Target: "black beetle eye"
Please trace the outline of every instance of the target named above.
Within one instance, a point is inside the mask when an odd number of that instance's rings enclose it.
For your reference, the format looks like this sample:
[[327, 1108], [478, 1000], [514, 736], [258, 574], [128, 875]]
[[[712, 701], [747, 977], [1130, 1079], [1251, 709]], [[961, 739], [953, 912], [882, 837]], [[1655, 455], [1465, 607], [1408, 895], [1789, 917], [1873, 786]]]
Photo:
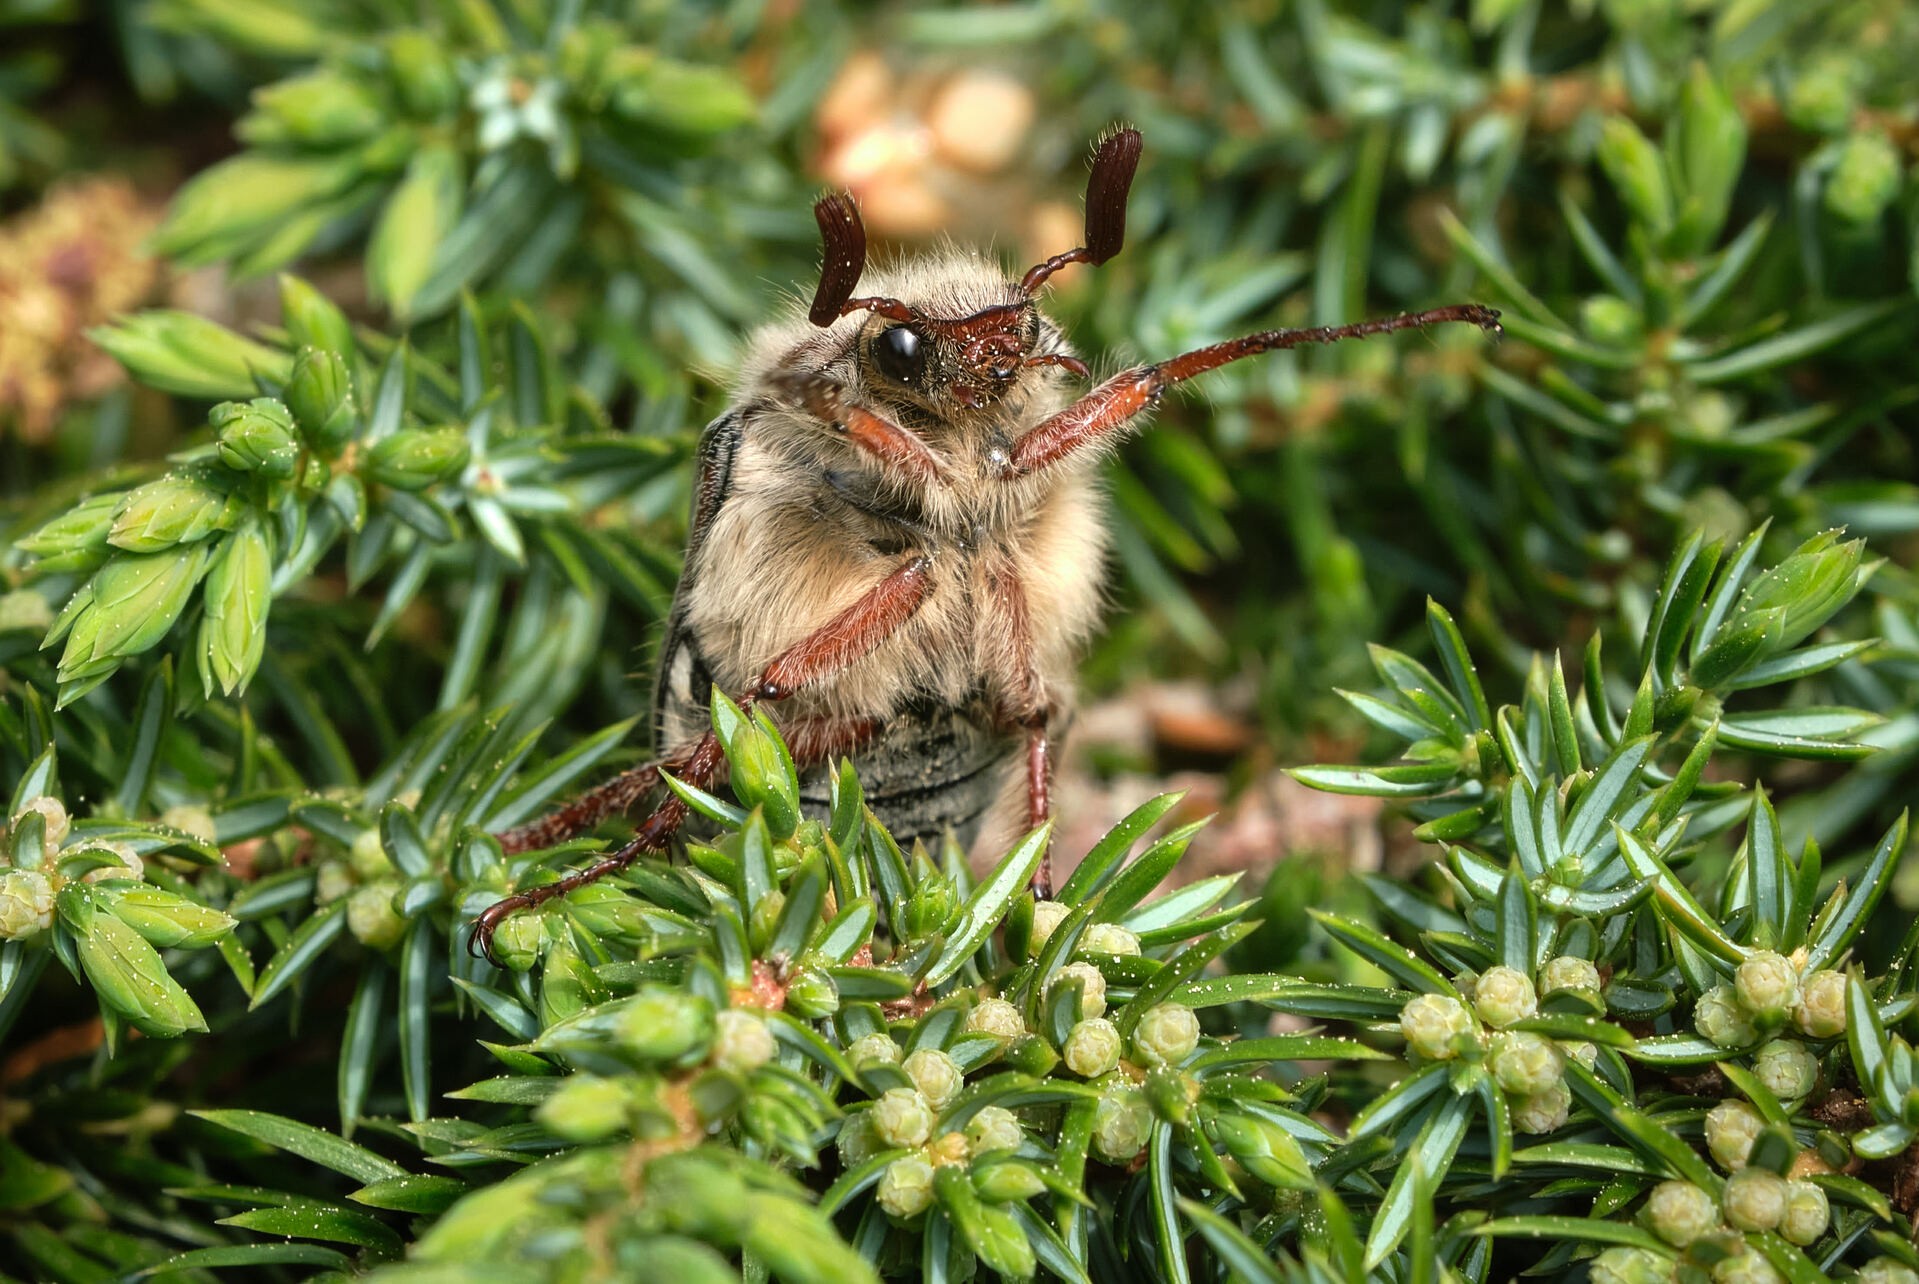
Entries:
[[900, 325], [886, 329], [873, 339], [871, 347], [873, 361], [881, 374], [898, 383], [910, 385], [918, 382], [924, 371], [925, 360], [922, 336], [909, 326]]

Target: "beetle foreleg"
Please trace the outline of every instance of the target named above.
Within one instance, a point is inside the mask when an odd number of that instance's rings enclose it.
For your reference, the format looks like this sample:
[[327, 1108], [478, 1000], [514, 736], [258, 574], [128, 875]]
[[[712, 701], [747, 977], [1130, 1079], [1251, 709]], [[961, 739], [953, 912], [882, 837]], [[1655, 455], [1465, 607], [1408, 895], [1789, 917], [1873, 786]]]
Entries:
[[945, 471], [943, 462], [919, 436], [846, 397], [843, 386], [823, 374], [786, 375], [774, 381], [809, 414], [825, 423], [860, 450], [886, 466], [924, 483], [937, 480]]

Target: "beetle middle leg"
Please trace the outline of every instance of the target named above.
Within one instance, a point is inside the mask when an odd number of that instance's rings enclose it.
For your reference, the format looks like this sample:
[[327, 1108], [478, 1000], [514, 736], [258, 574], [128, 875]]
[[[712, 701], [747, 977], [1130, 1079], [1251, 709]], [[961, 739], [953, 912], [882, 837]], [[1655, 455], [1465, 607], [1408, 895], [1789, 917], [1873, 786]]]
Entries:
[[[1039, 670], [1025, 586], [1010, 561], [1000, 561], [988, 574], [988, 600], [995, 624], [986, 634], [995, 653], [984, 657], [988, 671], [999, 675], [1002, 686], [998, 719], [1008, 730], [1024, 735], [1028, 829], [1036, 828], [1051, 818], [1052, 727], [1060, 711], [1057, 703], [1049, 694]], [[1050, 841], [1029, 885], [1043, 900], [1052, 896], [1051, 846]]]
[[[757, 703], [785, 699], [853, 665], [899, 631], [915, 614], [931, 589], [931, 558], [921, 555], [906, 561], [829, 621], [779, 654], [737, 702], [748, 711]], [[676, 795], [662, 801], [625, 845], [606, 857], [555, 881], [519, 892], [492, 905], [476, 918], [468, 949], [492, 959], [491, 936], [505, 918], [522, 909], [530, 909], [626, 868], [643, 854], [661, 849], [687, 817], [687, 805]], [[715, 782], [724, 760], [718, 737], [709, 729], [681, 757], [677, 778], [702, 789]]]

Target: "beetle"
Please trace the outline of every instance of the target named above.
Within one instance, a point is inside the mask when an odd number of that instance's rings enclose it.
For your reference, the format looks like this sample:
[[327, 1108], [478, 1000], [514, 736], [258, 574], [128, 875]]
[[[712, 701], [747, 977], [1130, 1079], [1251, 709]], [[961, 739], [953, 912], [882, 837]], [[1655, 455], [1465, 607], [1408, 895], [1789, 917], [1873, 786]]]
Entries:
[[[660, 785], [662, 770], [700, 788], [716, 784], [725, 763], [707, 714], [712, 688], [735, 694], [741, 709], [777, 702], [806, 800], [824, 802], [835, 760], [850, 755], [875, 814], [903, 841], [953, 832], [963, 843], [1021, 818], [1031, 827], [1048, 820], [1053, 750], [1072, 713], [1075, 667], [1099, 619], [1106, 534], [1099, 466], [1172, 386], [1254, 354], [1458, 321], [1498, 333], [1498, 312], [1470, 303], [1331, 328], [1269, 330], [1125, 370], [1079, 393], [1091, 371], [1037, 302], [1048, 277], [1071, 263], [1104, 264], [1123, 247], [1127, 197], [1141, 154], [1141, 134], [1122, 127], [1096, 144], [1086, 193], [1084, 245], [1042, 261], [1013, 281], [988, 257], [947, 247], [873, 275], [871, 295], [854, 296], [867, 271], [866, 234], [850, 194], [829, 194], [815, 205], [824, 263], [811, 306], [752, 336], [731, 404], [700, 436], [688, 547], [659, 662], [653, 732], [664, 758], [626, 772], [547, 816], [499, 836], [509, 853], [554, 845], [636, 805]], [[665, 846], [688, 812], [670, 793], [615, 853], [495, 904], [477, 918], [474, 939], [483, 952], [503, 917], [583, 886]], [[1034, 892], [1051, 895], [1050, 857], [1035, 872]]]

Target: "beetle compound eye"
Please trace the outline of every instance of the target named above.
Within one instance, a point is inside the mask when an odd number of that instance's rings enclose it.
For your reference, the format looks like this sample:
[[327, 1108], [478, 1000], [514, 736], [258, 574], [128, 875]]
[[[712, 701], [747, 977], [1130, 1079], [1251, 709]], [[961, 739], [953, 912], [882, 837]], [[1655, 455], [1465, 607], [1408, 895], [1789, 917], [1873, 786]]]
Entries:
[[917, 383], [924, 372], [925, 360], [922, 336], [909, 326], [894, 326], [883, 331], [872, 341], [872, 355], [874, 363], [882, 375], [898, 383], [911, 385]]

